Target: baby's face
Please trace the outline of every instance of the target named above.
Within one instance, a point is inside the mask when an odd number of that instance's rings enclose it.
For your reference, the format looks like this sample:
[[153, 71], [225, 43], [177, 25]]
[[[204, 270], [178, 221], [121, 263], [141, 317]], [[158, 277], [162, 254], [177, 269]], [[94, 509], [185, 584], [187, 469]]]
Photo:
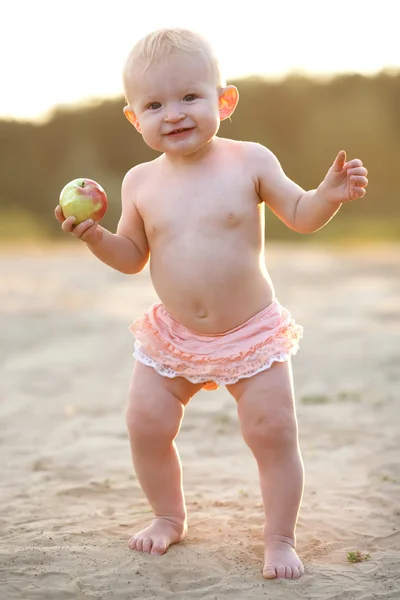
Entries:
[[210, 141], [216, 134], [220, 125], [219, 106], [219, 96], [216, 75], [212, 65], [209, 65], [204, 57], [180, 52], [170, 53], [167, 59], [149, 67], [145, 72], [140, 73], [139, 69], [131, 75], [130, 106], [139, 124], [138, 128], [147, 144], [155, 150], [173, 155], [187, 156], [196, 152]]

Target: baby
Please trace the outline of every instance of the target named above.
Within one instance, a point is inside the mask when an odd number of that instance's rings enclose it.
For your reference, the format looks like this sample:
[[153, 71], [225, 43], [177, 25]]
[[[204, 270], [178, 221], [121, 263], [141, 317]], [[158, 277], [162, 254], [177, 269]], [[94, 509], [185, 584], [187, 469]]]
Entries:
[[187, 516], [183, 491], [181, 465], [175, 442], [187, 403], [201, 388], [214, 389], [223, 384], [236, 401], [242, 434], [257, 462], [265, 515], [263, 576], [267, 579], [279, 578], [298, 579], [305, 571], [296, 551], [295, 529], [303, 490], [303, 465], [299, 449], [290, 358], [297, 351], [302, 329], [278, 301], [264, 262], [264, 202], [292, 230], [307, 234], [322, 228], [345, 203], [364, 196], [368, 173], [360, 159], [346, 160], [345, 151], [340, 151], [319, 187], [307, 192], [285, 175], [275, 155], [262, 145], [216, 137], [221, 121], [232, 116], [239, 99], [238, 88], [223, 81], [217, 61], [208, 43], [199, 34], [183, 29], [164, 29], [150, 34], [136, 44], [128, 56], [124, 69], [125, 115], [147, 144], [161, 154], [155, 160], [133, 167], [122, 182], [122, 212], [115, 235], [92, 220], [74, 226], [74, 217], [64, 218], [59, 205], [54, 212], [64, 231], [80, 238], [97, 258], [116, 270], [130, 275], [140, 272], [149, 260], [153, 285], [161, 301], [151, 306], [147, 313], [134, 321], [130, 328], [135, 337], [135, 363], [130, 386], [126, 416], [134, 468], [142, 488], [155, 514], [152, 523], [129, 540], [130, 548], [155, 555], [164, 554], [170, 545], [181, 541], [187, 532]]

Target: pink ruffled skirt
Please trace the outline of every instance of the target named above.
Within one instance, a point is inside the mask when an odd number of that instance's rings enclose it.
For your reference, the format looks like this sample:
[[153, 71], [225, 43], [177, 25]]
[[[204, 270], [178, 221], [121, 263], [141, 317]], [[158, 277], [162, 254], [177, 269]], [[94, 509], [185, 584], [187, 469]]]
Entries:
[[154, 368], [159, 374], [170, 378], [181, 376], [194, 383], [202, 383], [205, 389], [216, 389], [220, 385], [235, 384], [239, 379], [250, 377], [269, 368], [274, 361], [283, 362], [296, 353], [303, 333], [303, 328], [295, 323], [289, 312], [276, 299], [264, 309], [239, 326], [224, 333], [215, 335], [201, 334], [191, 331], [176, 321], [160, 302], [155, 304], [141, 317], [135, 320], [129, 328], [136, 338], [135, 344], [134, 357], [142, 363]]

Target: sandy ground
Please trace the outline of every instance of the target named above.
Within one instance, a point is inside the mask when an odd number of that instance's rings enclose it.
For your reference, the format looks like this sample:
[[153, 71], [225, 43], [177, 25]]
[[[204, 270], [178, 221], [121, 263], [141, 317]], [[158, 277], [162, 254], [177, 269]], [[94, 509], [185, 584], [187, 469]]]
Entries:
[[[306, 472], [306, 486], [298, 528], [298, 550], [306, 565], [306, 574], [300, 581], [266, 581], [261, 578], [262, 550], [261, 540], [262, 512], [255, 464], [239, 433], [235, 404], [225, 389], [199, 393], [188, 407], [178, 444], [183, 462], [190, 528], [186, 542], [171, 548], [163, 558], [133, 553], [126, 544], [130, 533], [149, 522], [150, 512], [132, 470], [123, 413], [132, 360], [133, 339], [128, 330], [129, 323], [156, 298], [147, 271], [135, 277], [124, 276], [101, 264], [76, 243], [60, 249], [9, 251], [0, 255], [0, 444], [1, 452], [0, 475], [0, 600], [132, 599], [255, 599], [381, 600], [400, 599], [400, 461], [399, 457], [400, 333], [400, 247], [363, 250], [268, 246], [267, 259], [279, 299], [306, 330], [299, 354], [293, 360], [301, 444]], [[347, 561], [347, 552], [359, 550], [370, 558], [355, 565]]]

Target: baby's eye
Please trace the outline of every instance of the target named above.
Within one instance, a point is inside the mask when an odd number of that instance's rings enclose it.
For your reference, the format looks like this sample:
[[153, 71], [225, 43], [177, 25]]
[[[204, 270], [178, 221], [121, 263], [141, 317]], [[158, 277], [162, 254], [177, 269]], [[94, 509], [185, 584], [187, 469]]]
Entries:
[[161, 104], [158, 102], [153, 102], [149, 104], [145, 107], [151, 110], [156, 110], [161, 107]]
[[194, 101], [197, 97], [197, 95], [195, 94], [188, 94], [184, 96], [184, 101], [189, 102], [190, 102]]

